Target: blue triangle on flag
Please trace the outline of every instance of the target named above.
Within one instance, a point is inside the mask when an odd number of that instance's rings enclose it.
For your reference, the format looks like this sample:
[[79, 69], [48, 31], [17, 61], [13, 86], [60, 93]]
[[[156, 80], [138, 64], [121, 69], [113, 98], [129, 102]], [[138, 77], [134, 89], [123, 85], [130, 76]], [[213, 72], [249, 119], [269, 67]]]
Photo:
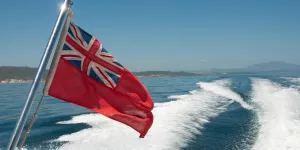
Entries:
[[71, 25], [68, 30], [68, 32], [74, 39], [75, 37], [73, 34], [73, 33], [71, 29]]
[[118, 83], [120, 78], [117, 76], [109, 72], [105, 71], [112, 79], [115, 83], [116, 85]]
[[69, 62], [79, 69], [81, 70], [81, 60], [66, 60]]
[[68, 45], [64, 44], [63, 46], [63, 50], [72, 50]]
[[103, 46], [102, 48], [102, 52], [104, 52], [108, 53], [108, 52]]
[[123, 68], [123, 67], [120, 63], [116, 62], [112, 62], [115, 64]]
[[98, 76], [95, 72], [93, 68], [91, 68], [89, 74], [90, 77], [99, 82], [105, 85], [105, 84]]
[[89, 43], [92, 38], [92, 36], [88, 33], [82, 29], [78, 26], [77, 26], [80, 31], [82, 37], [86, 42], [88, 45]]

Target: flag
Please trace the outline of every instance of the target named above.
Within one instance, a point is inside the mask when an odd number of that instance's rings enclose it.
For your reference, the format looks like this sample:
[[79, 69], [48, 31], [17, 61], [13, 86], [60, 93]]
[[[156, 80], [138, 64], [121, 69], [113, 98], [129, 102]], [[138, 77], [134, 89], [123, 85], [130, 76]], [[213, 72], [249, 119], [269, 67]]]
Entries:
[[88, 109], [101, 114], [107, 117], [131, 127], [139, 133], [142, 139], [147, 133], [153, 122], [153, 115], [151, 111], [153, 108], [154, 103], [149, 93], [142, 83], [127, 69], [116, 60], [113, 55], [111, 55], [98, 39], [93, 36], [72, 22], [71, 22], [69, 17], [65, 24], [59, 40], [58, 44], [43, 91], [44, 95], [52, 96], [63, 101], [71, 103]]

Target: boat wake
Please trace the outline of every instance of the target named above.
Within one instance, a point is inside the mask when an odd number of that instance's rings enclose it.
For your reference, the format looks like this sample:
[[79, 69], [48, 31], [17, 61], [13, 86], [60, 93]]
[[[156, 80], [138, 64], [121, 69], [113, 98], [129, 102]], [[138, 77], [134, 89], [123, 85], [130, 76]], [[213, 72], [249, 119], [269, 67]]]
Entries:
[[213, 83], [199, 82], [200, 87], [207, 91], [211, 92], [218, 95], [225, 97], [229, 99], [231, 99], [238, 103], [244, 108], [249, 110], [253, 108], [253, 107], [246, 103], [240, 95], [230, 89], [230, 85], [231, 83], [229, 79], [225, 80], [220, 80]]
[[300, 141], [299, 143], [300, 135], [300, 94], [295, 88], [291, 88], [283, 87], [274, 83], [269, 80], [265, 79], [258, 79], [254, 78], [256, 79], [252, 79], [253, 90], [252, 97], [253, 97], [252, 101], [257, 104], [258, 108], [257, 112], [260, 126], [258, 138], [253, 148], [255, 150], [268, 149], [277, 150], [295, 149], [300, 150]]
[[284, 77], [284, 79], [286, 79], [295, 84], [300, 84], [300, 78]]
[[[163, 149], [171, 149], [173, 150], [182, 148], [187, 146], [188, 142], [192, 140], [197, 134], [201, 134], [201, 130], [204, 124], [209, 122], [210, 118], [214, 117], [225, 111], [227, 106], [233, 102], [231, 99], [236, 100], [240, 98], [227, 88], [224, 84], [228, 84], [229, 80], [220, 80], [215, 82], [207, 83], [202, 82], [198, 84], [205, 88], [192, 91], [188, 94], [184, 95], [175, 95], [167, 97], [172, 101], [161, 103], [156, 103], [153, 112], [155, 118], [153, 125], [144, 139], [138, 139], [139, 134], [132, 129], [118, 122], [109, 119], [99, 114], [86, 114], [74, 117], [68, 121], [58, 122], [62, 124], [67, 124], [86, 123], [92, 126], [92, 128], [85, 129], [75, 133], [59, 137], [56, 141], [61, 142], [68, 142], [60, 147], [61, 150], [86, 149], [92, 150], [95, 149], [128, 149], [132, 150], [137, 149], [156, 149], [154, 150]], [[210, 87], [214, 87], [218, 92], [214, 93], [208, 90]]]
[[284, 77], [282, 78], [285, 79], [292, 83], [294, 85], [290, 86], [299, 90], [297, 91], [300, 91], [300, 78], [285, 77]]

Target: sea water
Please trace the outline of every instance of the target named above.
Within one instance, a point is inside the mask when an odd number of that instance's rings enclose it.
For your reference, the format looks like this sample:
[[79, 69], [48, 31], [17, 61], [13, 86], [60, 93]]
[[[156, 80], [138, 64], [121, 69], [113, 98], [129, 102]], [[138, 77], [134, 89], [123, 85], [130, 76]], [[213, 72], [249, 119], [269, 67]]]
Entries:
[[[76, 149], [91, 150], [95, 149], [134, 150], [174, 150], [178, 149], [191, 150], [195, 149], [204, 150], [269, 150], [300, 150], [300, 78], [296, 76], [256, 75], [228, 75], [218, 76], [169, 77], [149, 78], [141, 78], [155, 102], [155, 106], [153, 110], [154, 122], [146, 137], [140, 140], [138, 133], [129, 127], [83, 108], [46, 96], [40, 108], [38, 117], [34, 124], [23, 148], [28, 149], [72, 150]], [[5, 149], [24, 104], [31, 84], [24, 83], [22, 84], [0, 84], [0, 149]], [[40, 88], [28, 119], [29, 121], [41, 95], [41, 88]], [[27, 129], [28, 122], [23, 130]]]

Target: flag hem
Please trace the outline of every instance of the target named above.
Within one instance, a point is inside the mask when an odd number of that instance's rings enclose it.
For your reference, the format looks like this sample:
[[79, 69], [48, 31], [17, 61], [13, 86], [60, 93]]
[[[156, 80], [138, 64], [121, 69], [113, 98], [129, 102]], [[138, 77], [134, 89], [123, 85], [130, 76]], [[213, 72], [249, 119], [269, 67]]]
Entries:
[[62, 49], [64, 42], [65, 41], [69, 26], [71, 19], [70, 15], [68, 13], [67, 18], [62, 31], [60, 37], [59, 41], [56, 48], [54, 56], [52, 60], [52, 61], [48, 74], [43, 91], [43, 94], [46, 96], [48, 96], [48, 92], [52, 81], [58, 64], [61, 53], [60, 49], [61, 50]]

